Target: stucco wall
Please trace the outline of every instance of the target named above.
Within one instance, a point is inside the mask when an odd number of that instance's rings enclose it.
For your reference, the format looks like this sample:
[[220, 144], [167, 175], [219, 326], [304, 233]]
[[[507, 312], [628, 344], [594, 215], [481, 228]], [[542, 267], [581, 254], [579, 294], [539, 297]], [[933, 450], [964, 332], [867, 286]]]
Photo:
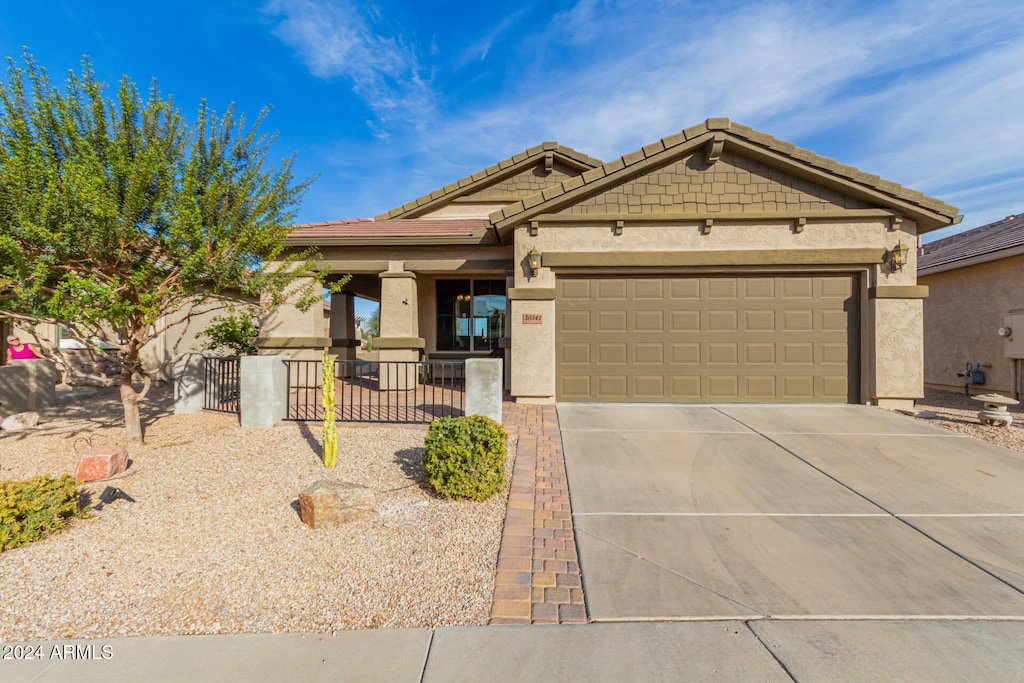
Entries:
[[[963, 390], [963, 380], [955, 375], [969, 363], [990, 363], [992, 367], [984, 369], [987, 381], [983, 386], [971, 387], [972, 393], [1000, 392], [1010, 394], [1013, 386], [1013, 362], [1004, 356], [1004, 340], [995, 333], [1003, 323], [1003, 317], [1015, 310], [1024, 310], [1024, 287], [1021, 283], [1021, 275], [1024, 271], [1024, 254], [990, 262], [920, 277], [918, 283], [929, 286], [929, 296], [924, 303], [924, 381], [931, 386]], [[1015, 333], [1024, 335], [1024, 329]]]
[[[543, 253], [605, 253], [644, 252], [654, 254], [720, 251], [724, 256], [736, 252], [758, 252], [764, 263], [733, 267], [743, 272], [826, 270], [859, 274], [862, 285], [860, 317], [861, 339], [861, 393], [863, 402], [907, 403], [922, 394], [921, 300], [917, 299], [871, 299], [867, 294], [869, 287], [916, 285], [914, 254], [911, 249], [911, 264], [893, 273], [887, 263], [783, 266], [772, 263], [779, 250], [799, 250], [824, 256], [827, 251], [842, 249], [877, 249], [879, 259], [900, 241], [911, 246], [915, 243], [916, 224], [905, 219], [897, 230], [891, 230], [889, 218], [808, 219], [801, 233], [794, 229], [794, 219], [714, 222], [708, 235], [702, 232], [703, 221], [625, 223], [619, 236], [608, 221], [560, 223], [557, 216], [539, 224], [536, 235], [530, 235], [527, 225], [515, 228], [515, 267], [516, 289], [554, 289], [557, 269], [543, 266], [535, 276], [526, 266], [529, 251], [534, 248]], [[515, 361], [512, 371], [513, 395], [541, 396], [554, 389], [554, 301], [513, 301], [510, 327]], [[646, 272], [643, 267], [615, 268], [575, 268], [592, 272]], [[523, 324], [522, 312], [543, 313], [542, 324]], [[687, 272], [722, 272], [722, 266], [687, 267]], [[680, 271], [677, 267], [660, 267], [658, 272]], [[560, 268], [558, 272], [571, 273], [574, 268]]]

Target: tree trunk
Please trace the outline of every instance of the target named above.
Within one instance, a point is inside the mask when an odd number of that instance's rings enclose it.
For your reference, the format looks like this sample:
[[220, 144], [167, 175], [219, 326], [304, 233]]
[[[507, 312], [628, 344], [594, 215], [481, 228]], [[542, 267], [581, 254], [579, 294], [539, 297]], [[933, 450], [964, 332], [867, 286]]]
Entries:
[[123, 379], [120, 388], [120, 392], [124, 411], [126, 432], [128, 443], [139, 445], [143, 444], [143, 434], [139, 406], [140, 395], [133, 388], [129, 377], [127, 380]]

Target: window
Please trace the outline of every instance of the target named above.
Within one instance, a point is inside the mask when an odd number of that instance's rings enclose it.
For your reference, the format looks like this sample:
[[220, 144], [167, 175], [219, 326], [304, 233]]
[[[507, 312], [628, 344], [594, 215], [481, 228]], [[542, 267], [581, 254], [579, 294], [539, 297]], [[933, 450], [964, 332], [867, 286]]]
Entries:
[[505, 333], [506, 286], [504, 280], [471, 280], [467, 279], [453, 280], [440, 279], [436, 281], [437, 311], [437, 351], [457, 351], [483, 353], [495, 351], [498, 347], [498, 341]]

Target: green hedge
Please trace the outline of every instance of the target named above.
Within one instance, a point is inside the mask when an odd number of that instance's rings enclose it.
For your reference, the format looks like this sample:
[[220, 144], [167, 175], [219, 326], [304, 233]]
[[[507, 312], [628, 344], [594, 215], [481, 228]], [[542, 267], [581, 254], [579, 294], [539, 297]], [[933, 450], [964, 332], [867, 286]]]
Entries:
[[41, 539], [64, 529], [72, 518], [89, 516], [89, 510], [80, 508], [79, 501], [78, 483], [69, 473], [57, 479], [41, 475], [28, 480], [0, 482], [0, 552]]
[[439, 495], [449, 498], [467, 498], [479, 501], [485, 500], [502, 489], [504, 482], [506, 454], [506, 433], [500, 424], [485, 416], [474, 415], [466, 417], [442, 418], [432, 423], [425, 438], [425, 449], [422, 462], [427, 481]]

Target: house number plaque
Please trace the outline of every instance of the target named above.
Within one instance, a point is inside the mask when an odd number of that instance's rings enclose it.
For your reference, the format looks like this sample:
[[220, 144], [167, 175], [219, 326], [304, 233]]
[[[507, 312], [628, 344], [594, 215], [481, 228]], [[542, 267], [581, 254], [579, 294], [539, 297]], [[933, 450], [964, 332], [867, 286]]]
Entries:
[[522, 320], [523, 324], [543, 324], [543, 314], [537, 313], [524, 313]]

